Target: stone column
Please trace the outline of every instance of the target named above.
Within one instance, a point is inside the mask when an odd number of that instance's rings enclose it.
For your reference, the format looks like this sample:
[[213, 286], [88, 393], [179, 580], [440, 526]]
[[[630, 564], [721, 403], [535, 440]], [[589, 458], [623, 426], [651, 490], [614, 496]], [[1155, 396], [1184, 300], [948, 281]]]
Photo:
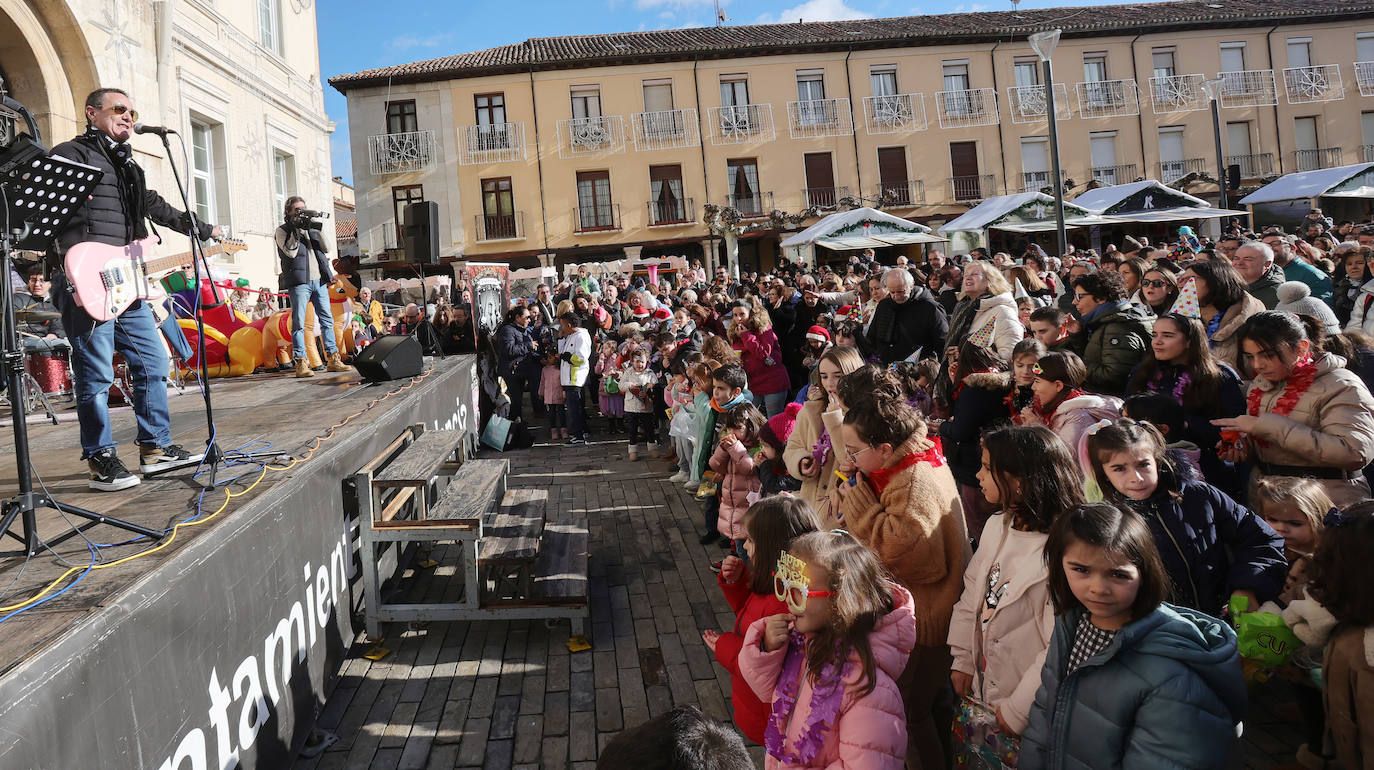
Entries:
[[713, 275], [717, 259], [715, 240], [711, 238], [702, 239], [700, 243], [703, 251], [703, 264], [709, 275]]

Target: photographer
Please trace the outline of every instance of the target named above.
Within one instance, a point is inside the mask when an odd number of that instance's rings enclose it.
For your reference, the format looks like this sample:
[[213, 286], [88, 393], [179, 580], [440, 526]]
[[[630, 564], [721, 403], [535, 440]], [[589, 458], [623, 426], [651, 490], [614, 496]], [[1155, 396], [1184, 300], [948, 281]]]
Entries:
[[322, 237], [321, 213], [307, 210], [303, 198], [292, 195], [286, 202], [284, 223], [276, 229], [274, 236], [280, 262], [281, 288], [291, 296], [293, 358], [296, 378], [313, 377], [306, 355], [306, 312], [308, 303], [313, 303], [327, 358], [327, 370], [331, 372], [346, 372], [351, 370], [341, 362], [336, 344], [327, 287], [335, 279], [328, 255], [329, 249]]

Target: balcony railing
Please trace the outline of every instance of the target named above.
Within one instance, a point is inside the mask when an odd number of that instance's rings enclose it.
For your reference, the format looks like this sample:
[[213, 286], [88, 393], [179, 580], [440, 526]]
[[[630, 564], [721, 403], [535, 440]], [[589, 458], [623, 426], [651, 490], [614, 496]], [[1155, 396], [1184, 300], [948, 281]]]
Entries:
[[[1007, 87], [1008, 109], [1013, 123], [1019, 124], [1044, 122], [1047, 109], [1046, 91], [1043, 85]], [[1071, 108], [1066, 83], [1054, 83], [1054, 90], [1056, 120], [1065, 120], [1071, 118]]]
[[708, 109], [708, 120], [711, 128], [712, 144], [717, 145], [744, 144], [772, 141], [776, 138], [771, 104], [750, 104], [745, 105], [713, 107]]
[[649, 227], [659, 227], [692, 224], [695, 211], [692, 198], [671, 198], [647, 202]]
[[1208, 98], [1203, 87], [1204, 77], [1201, 73], [1150, 78], [1150, 86], [1152, 109], [1155, 114], [1168, 114], [1202, 110], [1208, 108]]
[[879, 200], [878, 208], [901, 208], [925, 204], [925, 195], [924, 182], [920, 180], [910, 180], [881, 183], [875, 190], [875, 197]]
[[475, 230], [477, 242], [484, 242], [504, 240], [519, 240], [525, 237], [523, 226], [523, 212], [518, 211], [508, 214], [485, 215], [481, 214], [475, 215]]
[[1343, 152], [1341, 148], [1317, 148], [1313, 149], [1300, 149], [1294, 152], [1298, 172], [1330, 168], [1341, 165], [1343, 161]]
[[1159, 181], [1169, 184], [1191, 173], [1208, 173], [1207, 158], [1194, 158], [1190, 159], [1159, 161]]
[[1080, 116], [1084, 118], [1100, 118], [1139, 115], [1139, 107], [1136, 81], [1131, 79], [1078, 82], [1076, 88]]
[[773, 209], [773, 194], [769, 192], [761, 192], [747, 196], [727, 195], [727, 205], [737, 211], [746, 218], [760, 218], [768, 216]]
[[871, 135], [909, 133], [924, 130], [928, 128], [923, 93], [913, 93], [865, 97], [863, 101], [866, 131]]
[[1374, 145], [1362, 145], [1362, 156], [1363, 162], [1374, 162]]
[[1226, 156], [1225, 161], [1228, 168], [1234, 164], [1240, 167], [1240, 176], [1244, 179], [1255, 179], [1269, 177], [1275, 174], [1275, 161], [1273, 153], [1254, 154]]
[[844, 186], [838, 187], [828, 187], [808, 188], [802, 189], [802, 200], [809, 206], [832, 207], [838, 205], [840, 200], [850, 196], [849, 188]]
[[574, 233], [588, 233], [618, 231], [622, 229], [622, 223], [620, 213], [620, 205], [613, 203], [604, 203], [595, 205], [579, 206], [573, 209], [574, 223]]
[[989, 88], [942, 91], [935, 93], [940, 128], [954, 128], [987, 125], [995, 125], [1000, 121], [995, 91]]
[[[1022, 171], [1019, 178], [1019, 184], [1014, 190], [1009, 188], [1008, 192], [1036, 192], [1051, 187], [1053, 183], [1053, 176], [1051, 171]], [[1067, 179], [1067, 175], [1061, 172], [1061, 180]]]
[[684, 108], [671, 110], [636, 113], [631, 116], [633, 139], [636, 151], [682, 148], [700, 145], [700, 136], [698, 124], [698, 114], [695, 109]]
[[1239, 108], [1259, 106], [1273, 106], [1277, 104], [1277, 92], [1273, 70], [1259, 70], [1223, 72], [1218, 74], [1221, 80], [1220, 107], [1225, 108]]
[[1362, 96], [1374, 96], [1374, 61], [1354, 62], [1354, 69], [1359, 90]]
[[831, 98], [827, 99], [788, 102], [789, 132], [792, 139], [826, 137], [850, 135], [854, 132], [849, 98]]
[[435, 161], [435, 134], [432, 130], [374, 135], [368, 137], [368, 146], [371, 175], [376, 176], [420, 171], [433, 165]]
[[983, 174], [979, 175], [949, 177], [950, 199], [956, 202], [968, 202], [979, 201], [997, 195], [995, 174]]
[[1093, 178], [1108, 186], [1126, 183], [1137, 180], [1139, 176], [1137, 164], [1119, 164], [1108, 166], [1094, 166], [1091, 170]]
[[1344, 89], [1338, 65], [1332, 64], [1285, 68], [1282, 72], [1288, 104], [1300, 104], [1341, 100], [1344, 96]]
[[459, 161], [461, 165], [485, 164], [526, 160], [525, 130], [523, 122], [481, 125], [473, 125], [459, 127]]
[[560, 120], [557, 124], [560, 157], [569, 158], [623, 152], [625, 148], [625, 137], [622, 117], [617, 115], [611, 116], [593, 116]]

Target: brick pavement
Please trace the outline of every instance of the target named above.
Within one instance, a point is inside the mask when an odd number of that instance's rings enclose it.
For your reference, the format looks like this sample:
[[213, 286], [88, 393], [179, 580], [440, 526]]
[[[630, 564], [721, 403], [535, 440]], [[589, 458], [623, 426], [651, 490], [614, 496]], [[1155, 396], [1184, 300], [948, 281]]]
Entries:
[[[550, 506], [588, 521], [590, 536], [590, 651], [569, 654], [567, 622], [548, 627], [536, 621], [391, 625], [384, 631], [390, 654], [376, 663], [361, 656], [371, 645], [358, 635], [317, 723], [340, 739], [319, 757], [295, 763], [299, 770], [455, 768], [593, 768], [599, 748], [619, 731], [683, 704], [695, 704], [711, 717], [728, 722], [730, 681], [700, 640], [701, 630], [733, 626], [733, 615], [717, 588], [708, 564], [722, 553], [716, 545], [698, 545], [699, 507], [681, 488], [666, 481], [669, 472], [662, 460], [627, 461], [624, 442], [599, 441], [580, 448], [542, 445], [504, 455], [512, 462], [510, 486], [548, 488]], [[1246, 729], [1243, 766], [1260, 768], [1291, 761], [1299, 732], [1262, 706]], [[409, 572], [398, 591], [433, 601], [459, 598], [462, 584], [453, 578], [456, 559], [442, 545], [430, 553], [440, 566]], [[761, 767], [762, 748], [751, 749]]]

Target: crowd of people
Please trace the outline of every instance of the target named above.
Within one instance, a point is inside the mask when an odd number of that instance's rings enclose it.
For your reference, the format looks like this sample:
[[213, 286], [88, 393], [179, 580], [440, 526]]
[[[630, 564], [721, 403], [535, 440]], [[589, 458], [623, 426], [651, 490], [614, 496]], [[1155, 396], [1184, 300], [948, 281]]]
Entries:
[[[1374, 290], [1368, 270], [1374, 231], [1338, 233], [1325, 222], [1297, 237], [1272, 228], [1204, 241], [1187, 228], [1161, 249], [1131, 237], [1121, 246], [1051, 258], [1033, 244], [1018, 257], [978, 249], [950, 260], [938, 252], [883, 267], [869, 253], [814, 270], [782, 260], [774, 271], [734, 278], [722, 267], [709, 277], [699, 264], [671, 275], [582, 277], [515, 302], [503, 324], [483, 343], [516, 422], [548, 414], [549, 438], [576, 445], [596, 438], [625, 441], [628, 461], [654, 458], [701, 503], [701, 543], [719, 542], [718, 586], [738, 616], [733, 628], [704, 632], [702, 640], [731, 675], [734, 722], [744, 737], [766, 747], [769, 767], [1020, 767], [1225, 766], [1233, 759], [1253, 687], [1291, 701], [1303, 767], [1374, 764], [1374, 602], [1369, 598], [1374, 512], [1367, 472], [1374, 468], [1374, 343], [1363, 328]], [[631, 730], [620, 740], [665, 742], [664, 733]], [[659, 726], [696, 723], [679, 713]]]

